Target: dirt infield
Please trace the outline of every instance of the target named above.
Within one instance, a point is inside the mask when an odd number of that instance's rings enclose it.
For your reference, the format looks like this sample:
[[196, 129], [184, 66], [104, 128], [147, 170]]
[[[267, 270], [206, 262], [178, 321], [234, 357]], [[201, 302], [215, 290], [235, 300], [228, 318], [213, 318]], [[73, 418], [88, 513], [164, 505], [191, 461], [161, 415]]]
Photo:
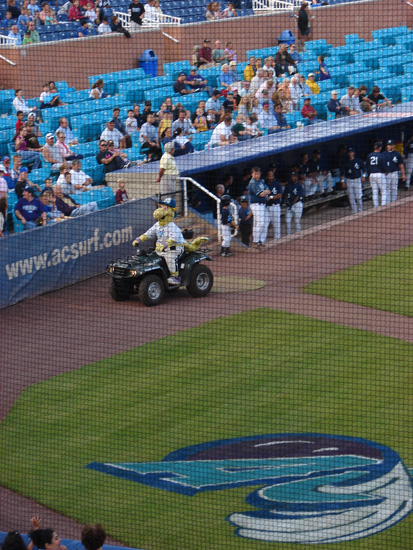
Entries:
[[[147, 309], [135, 298], [123, 303], [113, 302], [109, 296], [107, 276], [100, 276], [65, 289], [23, 302], [0, 312], [2, 331], [2, 353], [0, 403], [0, 418], [4, 418], [21, 391], [29, 385], [145, 343], [203, 323], [212, 319], [260, 307], [270, 307], [413, 342], [413, 319], [394, 314], [303, 293], [299, 289], [313, 280], [413, 243], [413, 230], [410, 221], [413, 217], [413, 197], [409, 197], [385, 207], [356, 216], [351, 216], [304, 231], [297, 236], [285, 237], [258, 253], [241, 252], [229, 259], [217, 257], [212, 267], [215, 275], [222, 278], [241, 277], [265, 281], [265, 287], [241, 292], [212, 292], [206, 299], [195, 300], [184, 292], [169, 294], [161, 306]], [[0, 488], [0, 530], [16, 529], [27, 532], [30, 515], [39, 514], [64, 537], [79, 537], [80, 525], [7, 490]]]

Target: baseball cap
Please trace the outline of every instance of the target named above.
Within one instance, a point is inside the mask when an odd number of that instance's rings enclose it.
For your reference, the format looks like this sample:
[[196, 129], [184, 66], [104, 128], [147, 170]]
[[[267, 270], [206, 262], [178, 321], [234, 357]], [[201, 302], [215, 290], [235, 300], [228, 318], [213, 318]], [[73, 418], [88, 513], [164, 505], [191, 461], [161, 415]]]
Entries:
[[229, 95], [233, 95], [233, 92], [232, 91], [228, 91], [227, 93], [227, 97]]
[[5, 172], [5, 169], [3, 165], [1, 163], [0, 165], [0, 172]]
[[169, 197], [159, 202], [158, 203], [158, 204], [163, 205], [165, 205], [173, 209], [177, 208], [176, 207], [176, 203], [174, 199]]
[[198, 70], [197, 67], [191, 67], [190, 69], [191, 73], [193, 71], [197, 71]]
[[215, 89], [212, 93], [213, 96], [218, 95], [220, 95], [221, 92], [220, 91]]
[[348, 152], [355, 152], [354, 149], [355, 148], [349, 147], [348, 150]]
[[263, 105], [264, 106], [269, 106], [269, 103], [268, 102], [264, 102]]
[[22, 190], [27, 191], [33, 194], [34, 196], [35, 192], [34, 188], [30, 186], [27, 186]]
[[329, 93], [331, 93], [331, 95], [338, 95], [338, 91], [337, 90], [333, 90]]
[[296, 171], [292, 171], [291, 174], [291, 176], [298, 176], [298, 173]]
[[248, 197], [246, 195], [242, 195], [240, 198], [240, 202], [248, 202]]
[[205, 38], [204, 43], [210, 42], [210, 39], [206, 39]]
[[232, 61], [228, 64], [231, 66], [235, 66], [236, 64], [236, 62], [234, 61]]
[[1, 162], [4, 162], [10, 160], [10, 157], [8, 156], [3, 156], [1, 160]]
[[179, 74], [179, 76], [184, 76], [187, 74], [183, 71], [182, 70]]
[[28, 118], [32, 117], [32, 118], [36, 119], [36, 114], [34, 112], [30, 112], [27, 117]]
[[311, 99], [310, 97], [306, 97], [305, 96], [304, 101], [308, 100], [312, 100]]
[[19, 172], [19, 173], [28, 172], [28, 168], [26, 167], [22, 167]]
[[144, 106], [151, 106], [152, 104], [150, 100], [146, 100], [144, 104], [146, 105]]
[[46, 134], [46, 139], [54, 138], [55, 137], [53, 133], [50, 133]]
[[312, 76], [316, 76], [315, 75], [314, 73], [310, 73], [309, 72], [308, 77]]
[[387, 142], [387, 145], [395, 145], [395, 141], [391, 139], [390, 138]]
[[108, 123], [115, 123], [115, 121], [113, 118], [109, 120]]

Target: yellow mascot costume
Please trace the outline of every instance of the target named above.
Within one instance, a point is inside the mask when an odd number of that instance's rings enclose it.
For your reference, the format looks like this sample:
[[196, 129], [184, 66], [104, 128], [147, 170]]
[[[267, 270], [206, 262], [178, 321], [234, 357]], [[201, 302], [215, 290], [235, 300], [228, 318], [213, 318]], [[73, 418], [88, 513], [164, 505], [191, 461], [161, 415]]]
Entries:
[[180, 285], [181, 281], [178, 270], [179, 260], [184, 251], [191, 252], [198, 250], [202, 243], [209, 239], [205, 237], [196, 238], [191, 244], [186, 242], [179, 227], [173, 221], [176, 216], [176, 201], [172, 198], [167, 198], [159, 202], [153, 216], [157, 221], [149, 230], [132, 242], [132, 245], [137, 247], [147, 240], [156, 238], [156, 243], [155, 250], [158, 255], [164, 258], [169, 269], [170, 275], [167, 280], [169, 285]]

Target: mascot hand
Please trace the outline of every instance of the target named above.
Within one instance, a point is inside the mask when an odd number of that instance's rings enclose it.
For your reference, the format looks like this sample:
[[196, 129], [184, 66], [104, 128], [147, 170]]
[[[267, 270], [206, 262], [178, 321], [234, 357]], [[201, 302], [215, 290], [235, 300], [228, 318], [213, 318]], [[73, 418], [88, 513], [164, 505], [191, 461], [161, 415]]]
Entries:
[[169, 238], [168, 240], [167, 238], [166, 245], [169, 247], [173, 246], [177, 244], [176, 241], [175, 241], [171, 238]]
[[142, 244], [141, 243], [140, 239], [137, 239], [132, 242], [132, 246], [137, 247], [138, 247]]
[[160, 252], [164, 251], [165, 247], [162, 243], [158, 242], [156, 244], [155, 250], [156, 248], [156, 252]]
[[200, 245], [204, 242], [210, 241], [208, 237], [198, 237], [191, 243], [196, 246], [196, 245]]

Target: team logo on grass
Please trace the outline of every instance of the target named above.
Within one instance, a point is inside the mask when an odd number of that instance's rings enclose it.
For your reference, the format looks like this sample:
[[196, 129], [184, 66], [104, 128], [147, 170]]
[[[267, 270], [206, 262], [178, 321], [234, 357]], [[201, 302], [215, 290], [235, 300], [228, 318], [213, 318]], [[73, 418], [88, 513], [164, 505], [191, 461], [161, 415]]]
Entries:
[[191, 496], [206, 491], [215, 491], [248, 486], [260, 486], [246, 498], [247, 503], [259, 510], [231, 513], [226, 519], [236, 527], [236, 534], [245, 538], [270, 542], [314, 543], [330, 543], [354, 540], [378, 533], [400, 521], [411, 512], [413, 503], [412, 483], [408, 471], [397, 453], [389, 448], [364, 439], [316, 434], [271, 434], [210, 442], [181, 449], [168, 455], [161, 462], [139, 463], [92, 463], [90, 468], [158, 488]]

